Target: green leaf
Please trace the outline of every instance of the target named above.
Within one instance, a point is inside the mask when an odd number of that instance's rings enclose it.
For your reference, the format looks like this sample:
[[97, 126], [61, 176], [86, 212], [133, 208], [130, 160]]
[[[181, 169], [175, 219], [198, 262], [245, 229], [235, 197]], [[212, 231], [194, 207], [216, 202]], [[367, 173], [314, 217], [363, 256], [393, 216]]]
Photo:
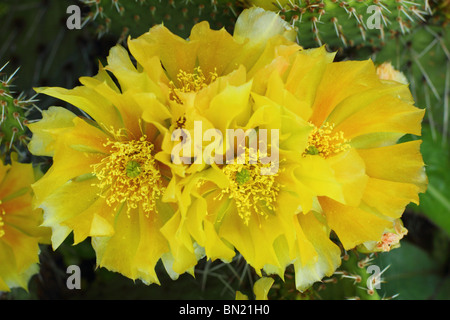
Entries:
[[426, 170], [429, 181], [429, 184], [426, 192], [420, 195], [420, 204], [418, 208], [413, 208], [414, 211], [419, 211], [423, 213], [438, 226], [444, 230], [450, 235], [450, 156], [448, 143], [443, 144], [442, 139], [437, 132], [433, 135], [429, 128], [425, 125], [423, 132], [423, 143], [421, 149], [426, 166]]
[[[443, 272], [443, 266], [425, 251], [407, 241], [403, 241], [401, 247], [385, 253], [379, 254], [373, 264], [379, 266], [381, 270], [389, 266], [389, 267], [382, 275], [383, 282], [379, 291], [381, 295], [388, 297], [397, 296], [397, 300], [414, 300], [437, 299], [449, 299], [450, 297], [448, 290], [442, 290], [445, 279]], [[447, 256], [448, 251], [440, 253]]]

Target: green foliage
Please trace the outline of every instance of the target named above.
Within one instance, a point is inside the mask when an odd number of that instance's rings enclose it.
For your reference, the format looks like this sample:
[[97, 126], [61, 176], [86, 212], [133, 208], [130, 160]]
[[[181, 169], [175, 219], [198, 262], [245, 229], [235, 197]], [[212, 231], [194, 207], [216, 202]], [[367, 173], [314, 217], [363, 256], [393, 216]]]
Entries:
[[433, 236], [439, 243], [433, 243], [431, 247], [425, 248], [415, 245], [410, 242], [405, 241], [400, 248], [395, 249], [388, 253], [381, 254], [372, 262], [377, 265], [390, 267], [383, 274], [384, 281], [381, 286], [381, 292], [387, 296], [394, 295], [399, 300], [424, 300], [433, 299], [446, 300], [450, 299], [450, 293], [448, 283], [448, 261], [449, 244], [448, 239], [442, 238], [437, 231]]
[[[95, 50], [101, 45], [89, 41], [87, 30], [69, 30], [66, 25], [67, 15], [66, 10], [69, 5], [76, 4], [78, 0], [66, 0], [62, 1], [46, 0], [1, 0], [0, 5], [0, 28], [8, 31], [0, 33], [0, 61], [9, 61], [9, 68], [21, 68], [20, 76], [14, 83], [30, 96], [34, 94], [33, 87], [44, 86], [57, 86], [70, 87], [74, 86], [80, 76], [92, 74], [94, 69], [97, 65]], [[40, 107], [47, 103], [42, 96]]]
[[450, 152], [448, 147], [443, 142], [443, 138], [439, 132], [435, 132], [434, 138], [430, 127], [426, 126], [422, 136], [423, 141], [422, 150], [424, 160], [427, 165], [426, 170], [429, 182], [427, 192], [420, 195], [420, 206], [411, 206], [415, 212], [423, 213], [450, 236], [450, 174]]

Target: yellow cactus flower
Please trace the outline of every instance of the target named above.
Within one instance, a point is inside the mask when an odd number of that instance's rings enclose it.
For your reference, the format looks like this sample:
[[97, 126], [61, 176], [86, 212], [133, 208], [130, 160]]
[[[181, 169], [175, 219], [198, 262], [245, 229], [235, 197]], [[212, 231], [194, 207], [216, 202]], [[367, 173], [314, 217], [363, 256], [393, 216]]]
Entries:
[[17, 287], [21, 287], [27, 289], [30, 278], [39, 271], [39, 244], [45, 243], [49, 243], [49, 229], [40, 226], [42, 222], [42, 210], [32, 208], [32, 194], [31, 185], [35, 180], [35, 174], [32, 165], [20, 163], [13, 159], [11, 165], [4, 165], [0, 161], [0, 274], [0, 291], [8, 291], [12, 288]]
[[[53, 164], [43, 177], [33, 184], [36, 205], [44, 210], [44, 225], [52, 229], [52, 245], [55, 250], [72, 231], [75, 243], [79, 243], [88, 237], [92, 237], [92, 244], [96, 252], [98, 266], [119, 272], [132, 279], [138, 278], [148, 283], [159, 282], [154, 269], [161, 256], [168, 251], [167, 242], [158, 230], [173, 211], [171, 205], [161, 203], [169, 188], [170, 170], [156, 159], [165, 130], [161, 122], [170, 115], [166, 107], [156, 97], [159, 92], [146, 92], [142, 86], [150, 85], [150, 80], [133, 66], [127, 52], [121, 47], [116, 47], [111, 50], [106, 68], [100, 67], [99, 75], [79, 79], [83, 85], [70, 90], [59, 88], [38, 88], [37, 91], [66, 101], [78, 107], [93, 119], [80, 117], [62, 107], [52, 107], [43, 112], [43, 119], [28, 126], [34, 135], [28, 147], [34, 155], [53, 156]], [[160, 116], [151, 123], [144, 122], [140, 116], [146, 108]], [[120, 90], [106, 71], [110, 71], [119, 79]], [[137, 77], [141, 79], [141, 87], [135, 85]]]
[[[205, 21], [193, 27], [189, 40], [181, 39], [162, 26], [153, 27], [148, 33], [127, 42], [130, 51], [137, 63], [136, 67], [123, 47], [117, 46], [111, 49], [107, 66], [101, 67], [98, 76], [80, 78], [82, 86], [69, 90], [58, 88], [42, 88], [37, 91], [70, 102], [93, 119], [82, 118], [62, 108], [51, 108], [43, 114], [43, 119], [29, 126], [34, 135], [29, 147], [33, 154], [53, 156], [53, 166], [34, 186], [36, 204], [45, 210], [44, 225], [53, 228], [52, 243], [55, 248], [73, 231], [76, 243], [91, 236], [99, 265], [148, 282], [158, 282], [154, 269], [156, 262], [162, 259], [170, 276], [192, 271], [200, 257], [230, 261], [238, 250], [257, 273], [279, 274], [282, 278], [287, 265], [294, 264], [297, 289], [303, 290], [336, 270], [340, 263], [340, 250], [335, 241], [339, 241], [345, 249], [372, 243], [388, 246], [396, 241], [389, 233], [409, 202], [418, 202], [418, 193], [425, 191], [426, 183], [419, 140], [397, 144], [398, 139], [405, 134], [419, 135], [424, 111], [415, 107], [407, 86], [397, 82], [380, 80], [371, 61], [334, 62], [334, 56], [323, 48], [304, 50], [294, 42], [295, 31], [275, 13], [258, 8], [243, 10], [232, 36], [224, 30], [213, 31]], [[332, 231], [339, 239], [329, 239]]]
[[[342, 191], [341, 198], [331, 197], [328, 191], [316, 195], [316, 207], [303, 207], [304, 215], [297, 215], [305, 232], [313, 229], [311, 222], [317, 220], [308, 217], [307, 209], [312, 208], [312, 212], [331, 230], [333, 230], [346, 250], [370, 241], [380, 242], [400, 217], [409, 202], [419, 203], [418, 193], [426, 191], [427, 180], [420, 151], [421, 140], [397, 143], [398, 139], [406, 134], [420, 135], [424, 110], [413, 107], [413, 99], [405, 83], [380, 80], [373, 63], [369, 61], [330, 62], [322, 48], [302, 51], [298, 55], [300, 69], [307, 63], [309, 70], [317, 70], [315, 86], [301, 87], [301, 81], [293, 86], [292, 93], [304, 101], [298, 93], [310, 92], [305, 97], [314, 97], [307, 102], [312, 110], [307, 120], [314, 128], [311, 134], [305, 156], [313, 161], [323, 162], [332, 172]], [[320, 254], [318, 245], [313, 245], [316, 250], [316, 264], [301, 263], [297, 268], [297, 287], [304, 289], [310, 283], [304, 273], [298, 271], [307, 269], [317, 271], [316, 281], [327, 268], [329, 273], [332, 260], [339, 261], [335, 253], [333, 259], [328, 249], [325, 254]], [[298, 68], [294, 67], [283, 77], [289, 79], [291, 74], [299, 75]], [[311, 233], [308, 239], [313, 243], [319, 239]]]
[[339, 265], [341, 252], [330, 236], [332, 230], [346, 251], [367, 242], [383, 243], [394, 239], [386, 239], [395, 220], [401, 217], [406, 205], [411, 202], [418, 203], [418, 194], [425, 191], [427, 182], [420, 150], [420, 140], [398, 143], [399, 138], [406, 134], [420, 135], [424, 111], [415, 107], [407, 85], [392, 81], [384, 81], [379, 78], [371, 61], [333, 62], [334, 56], [323, 48], [285, 52], [274, 57], [270, 68], [262, 65], [248, 83], [223, 91], [223, 98], [211, 100], [210, 104], [193, 105], [214, 126], [222, 131], [241, 129], [245, 132], [258, 129], [253, 139], [258, 142], [262, 130], [279, 130], [277, 171], [271, 175], [261, 175], [264, 165], [256, 160], [251, 163], [239, 162], [240, 155], [233, 148], [228, 149], [225, 135], [222, 156], [234, 154], [233, 163], [216, 163], [185, 178], [182, 198], [184, 211], [177, 213], [163, 228], [164, 235], [177, 234], [180, 238], [171, 245], [187, 252], [197, 245], [204, 248], [207, 258], [229, 261], [237, 249], [257, 272], [275, 273], [283, 277], [287, 265], [294, 264], [296, 273], [296, 285], [299, 290], [305, 290], [314, 282], [332, 274]]
[[[191, 272], [201, 254], [187, 255], [173, 246], [178, 234], [167, 234], [167, 230], [181, 202], [179, 180], [191, 171], [199, 171], [203, 166], [175, 164], [171, 156], [173, 144], [170, 133], [177, 128], [189, 129], [196, 120], [204, 120], [206, 130], [207, 119], [191, 106], [211, 103], [209, 98], [223, 91], [229, 96], [228, 87], [246, 82], [247, 74], [259, 70], [258, 66], [272, 61], [276, 45], [285, 44], [284, 52], [298, 50], [299, 46], [290, 42], [296, 34], [292, 28], [273, 13], [267, 14], [261, 8], [244, 12], [236, 25], [236, 31], [232, 37], [224, 30], [212, 31], [207, 22], [198, 23], [192, 30], [189, 40], [179, 38], [162, 25], [153, 27], [149, 32], [136, 39], [129, 39], [128, 46], [138, 65], [133, 64], [128, 52], [119, 45], [112, 48], [105, 67], [101, 66], [97, 76], [80, 78], [81, 86], [69, 90], [61, 88], [36, 88], [37, 93], [49, 95], [72, 104], [83, 112], [83, 118], [61, 107], [52, 107], [43, 112], [43, 119], [28, 126], [34, 135], [28, 147], [33, 154], [53, 157], [53, 165], [43, 177], [33, 185], [36, 205], [45, 211], [44, 224], [52, 229], [52, 244], [55, 250], [72, 231], [76, 244], [91, 236], [98, 265], [119, 272], [132, 279], [140, 279], [148, 283], [159, 282], [154, 270], [157, 260], [162, 259], [172, 277], [187, 271]], [[269, 25], [265, 32], [256, 32], [262, 25]]]

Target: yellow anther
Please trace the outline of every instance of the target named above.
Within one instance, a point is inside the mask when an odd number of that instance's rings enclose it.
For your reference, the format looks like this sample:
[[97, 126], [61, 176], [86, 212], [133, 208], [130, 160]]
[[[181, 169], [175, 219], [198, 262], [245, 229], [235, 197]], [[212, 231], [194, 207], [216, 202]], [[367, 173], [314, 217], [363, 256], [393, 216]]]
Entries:
[[319, 128], [314, 127], [309, 137], [308, 141], [308, 145], [303, 155], [305, 156], [308, 154], [315, 155], [319, 155], [325, 158], [335, 155], [350, 148], [349, 140], [345, 138], [342, 131], [334, 131], [334, 124], [330, 124], [327, 122]]
[[178, 97], [177, 93], [182, 93], [197, 92], [206, 87], [211, 83], [215, 81], [218, 77], [217, 72], [210, 72], [208, 76], [205, 76], [203, 72], [199, 66], [194, 69], [194, 73], [190, 73], [180, 70], [177, 75], [177, 79], [178, 85], [175, 85], [173, 81], [170, 81], [170, 98], [178, 103], [182, 103], [181, 99]]
[[[239, 215], [247, 226], [253, 213], [257, 214], [266, 218], [268, 217], [268, 212], [274, 212], [277, 197], [280, 190], [280, 186], [276, 180], [278, 172], [270, 174], [263, 174], [263, 170], [270, 171], [272, 163], [264, 164], [258, 160], [262, 158], [259, 152], [252, 152], [247, 149], [245, 155], [244, 153], [233, 163], [225, 165], [222, 170], [229, 180], [229, 187], [222, 189], [218, 198], [220, 199], [226, 194], [235, 201]], [[249, 161], [240, 161], [238, 160], [248, 160]]]
[[105, 197], [108, 205], [117, 207], [118, 204], [126, 203], [128, 215], [130, 210], [137, 208], [141, 205], [143, 210], [147, 216], [152, 211], [156, 210], [156, 201], [164, 191], [161, 182], [161, 176], [155, 160], [152, 154], [154, 147], [152, 143], [146, 140], [146, 137], [142, 137], [138, 140], [124, 141], [112, 141], [108, 139], [104, 146], [110, 148], [110, 155], [104, 158], [100, 163], [93, 165], [93, 171], [99, 181], [95, 185], [99, 187], [101, 191], [100, 194]]
[[[2, 208], [0, 208], [0, 238], [4, 236], [5, 235], [4, 226], [5, 224], [3, 220], [3, 217], [6, 213], [4, 209]], [[0, 200], [0, 204], [1, 206], [1, 202]]]

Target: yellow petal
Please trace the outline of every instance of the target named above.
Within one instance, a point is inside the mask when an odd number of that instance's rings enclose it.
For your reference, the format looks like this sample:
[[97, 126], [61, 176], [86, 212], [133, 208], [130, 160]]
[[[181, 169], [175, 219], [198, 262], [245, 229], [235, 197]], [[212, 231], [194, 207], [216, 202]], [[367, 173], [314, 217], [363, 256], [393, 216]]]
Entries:
[[149, 78], [155, 83], [159, 83], [161, 82], [166, 84], [170, 83], [161, 64], [159, 56], [159, 46], [157, 42], [152, 39], [150, 33], [147, 33], [135, 39], [128, 39], [128, 46], [131, 53], [138, 63], [144, 70]]
[[382, 85], [376, 74], [372, 61], [368, 60], [366, 61], [347, 61], [328, 64], [318, 87], [313, 107], [313, 114], [310, 121], [317, 126], [320, 126], [339, 103], [348, 97], [367, 89], [376, 87]]
[[[235, 255], [234, 249], [222, 239], [219, 236], [215, 228], [214, 223], [205, 217], [208, 213], [207, 208], [207, 204], [204, 198], [198, 198], [190, 205], [186, 217], [186, 226], [192, 236], [200, 246], [204, 247], [206, 256], [213, 261], [220, 258], [223, 261], [230, 261]], [[218, 208], [224, 205], [219, 200], [216, 205]]]
[[100, 162], [102, 158], [99, 154], [80, 152], [76, 151], [72, 148], [61, 144], [55, 153], [53, 164], [44, 176], [32, 185], [33, 190], [35, 194], [35, 205], [38, 206], [58, 188], [68, 181], [82, 175], [92, 173], [92, 169], [91, 165]]
[[[12, 160], [12, 164], [9, 166], [5, 166], [8, 170], [5, 176], [0, 178], [4, 178], [0, 182], [0, 200], [4, 201], [11, 198], [21, 195], [30, 191], [30, 186], [35, 180], [34, 172], [33, 168], [31, 164], [21, 163]], [[3, 165], [0, 161], [0, 167], [3, 167]]]
[[420, 188], [414, 184], [408, 183], [395, 182], [373, 178], [369, 178], [363, 199], [366, 204], [375, 209], [381, 214], [394, 218], [400, 218], [404, 211], [406, 206], [411, 202], [419, 205], [419, 198], [418, 193], [420, 192]]
[[134, 263], [138, 271], [139, 278], [146, 280], [148, 284], [151, 282], [160, 283], [155, 272], [155, 267], [161, 256], [165, 253], [169, 251], [169, 247], [167, 241], [163, 236], [159, 229], [162, 227], [162, 222], [158, 215], [159, 213], [154, 212], [147, 217], [144, 212], [140, 212], [139, 218], [140, 234], [140, 240], [134, 260]]
[[344, 205], [325, 197], [320, 198], [320, 204], [326, 217], [327, 222], [330, 228], [335, 231], [345, 250], [349, 250], [362, 243], [368, 241], [378, 241], [381, 237], [384, 231], [392, 226], [392, 221], [388, 219], [384, 219], [358, 207], [352, 207]]
[[[296, 286], [298, 290], [303, 291], [307, 289], [315, 282], [320, 281], [323, 277], [332, 275], [340, 264], [341, 260], [340, 258], [341, 252], [340, 248], [330, 240], [328, 227], [322, 223], [315, 217], [314, 213], [312, 213], [298, 215], [298, 219], [300, 223], [301, 227], [304, 231], [304, 235], [313, 246], [316, 253], [316, 259], [306, 259], [305, 263], [299, 263], [299, 260], [294, 264], [295, 268], [295, 276]], [[300, 251], [300, 255], [303, 255], [302, 251]]]
[[389, 84], [382, 83], [366, 90], [360, 91], [348, 96], [340, 102], [330, 114], [327, 120], [336, 124], [343, 122], [354, 114], [364, 110], [364, 109], [373, 105], [380, 105], [382, 101], [386, 100], [399, 99], [401, 104], [399, 108], [393, 107], [393, 112], [406, 109], [411, 108], [414, 103], [414, 101], [411, 96], [408, 86], [399, 83]]
[[267, 298], [268, 293], [274, 282], [274, 279], [269, 277], [264, 277], [259, 279], [254, 283], [253, 290], [255, 295], [255, 299], [258, 300], [268, 300], [268, 296]]
[[37, 239], [26, 234], [22, 231], [14, 227], [9, 227], [7, 231], [1, 238], [1, 242], [7, 244], [12, 250], [13, 254], [13, 258], [15, 262], [17, 274], [23, 272], [27, 269], [33, 264], [39, 262], [39, 251], [40, 251]]
[[353, 138], [350, 143], [351, 146], [357, 149], [374, 148], [378, 147], [382, 147], [391, 145], [396, 144], [399, 140], [405, 133], [387, 132], [375, 132], [373, 133], [364, 134]]
[[[311, 109], [312, 105], [313, 106], [316, 94], [322, 84], [320, 84], [327, 68], [334, 60], [335, 54], [326, 52], [325, 45], [316, 49], [301, 50], [296, 54], [289, 70], [285, 84], [287, 90], [295, 96], [306, 106], [302, 107]], [[308, 119], [312, 110], [303, 116], [309, 116], [304, 120]]]
[[121, 120], [113, 105], [92, 89], [84, 86], [79, 86], [70, 90], [62, 88], [52, 87], [36, 88], [35, 91], [39, 93], [45, 94], [67, 102], [84, 111], [96, 121], [100, 125], [108, 129], [112, 127], [115, 128], [120, 128]]
[[200, 42], [201, 50], [198, 50], [198, 64], [201, 68], [204, 74], [216, 73], [220, 76], [223, 75], [225, 70], [230, 71], [236, 68], [238, 65], [230, 65], [235, 58], [239, 55], [242, 45], [235, 41], [235, 40], [225, 29], [217, 30], [211, 30], [208, 22], [204, 21], [197, 24], [192, 28], [190, 37], [188, 38], [192, 41], [196, 41]]
[[134, 100], [139, 106], [142, 111], [142, 118], [146, 121], [150, 123], [157, 123], [162, 124], [166, 120], [171, 118], [172, 116], [168, 108], [158, 100], [155, 94], [149, 92], [147, 93], [137, 93], [132, 96]]
[[87, 209], [62, 222], [61, 224], [70, 228], [74, 234], [74, 244], [80, 243], [88, 237], [111, 236], [114, 232], [114, 218], [113, 209], [107, 205], [104, 198], [98, 197]]
[[[105, 155], [109, 153], [108, 148], [104, 145], [107, 140], [110, 136], [106, 133], [95, 126], [89, 123], [81, 118], [75, 118], [72, 120], [73, 124], [73, 128], [64, 132], [64, 135], [60, 135], [61, 139], [61, 143], [63, 143], [71, 148], [80, 152], [91, 153], [100, 153]], [[59, 144], [54, 147], [60, 146]]]
[[318, 258], [318, 254], [314, 246], [308, 238], [305, 233], [305, 228], [300, 223], [299, 216], [304, 214], [300, 214], [293, 217], [293, 225], [295, 229], [296, 242], [296, 246], [292, 248], [291, 257], [296, 263], [297, 269], [301, 266], [305, 266], [313, 264], [317, 262]]
[[[408, 133], [417, 135], [421, 135], [421, 122], [425, 112], [425, 109], [419, 109], [409, 104], [405, 103], [401, 100], [392, 96], [380, 96], [371, 103], [348, 117], [340, 123], [336, 122], [335, 130], [343, 131], [346, 138], [351, 139], [356, 136], [376, 132], [397, 132], [406, 134]], [[362, 98], [355, 101], [350, 101], [347, 103], [356, 103], [363, 107]]]
[[[165, 69], [169, 79], [175, 82], [177, 78], [177, 74], [182, 70], [189, 73], [193, 72], [196, 65], [197, 58], [197, 54], [200, 44], [198, 41], [187, 41], [170, 32], [167, 28], [161, 25], [154, 26], [149, 32], [139, 37], [139, 41], [146, 41], [147, 43], [144, 48], [151, 50], [144, 54], [151, 58], [154, 54], [159, 56], [164, 69]], [[144, 61], [145, 58], [138, 55], [139, 61]], [[131, 43], [136, 40], [133, 40], [128, 43]], [[134, 47], [136, 50], [137, 44]]]
[[[334, 171], [328, 162], [324, 159], [318, 156], [305, 155], [294, 172], [298, 181], [311, 190], [311, 192], [317, 196], [326, 196], [342, 203], [344, 203], [345, 199], [342, 186], [337, 179]], [[309, 211], [308, 208], [302, 208], [305, 213]]]
[[[251, 82], [249, 82], [244, 85], [238, 87], [230, 86], [226, 87], [223, 91], [212, 99], [208, 110], [204, 110], [204, 116], [208, 118], [215, 128], [217, 128], [223, 135], [226, 131], [226, 129], [234, 127], [234, 124], [243, 124], [248, 118], [250, 114], [250, 106], [249, 102], [251, 86]], [[223, 115], [223, 110], [227, 110], [226, 116]]]
[[27, 290], [29, 279], [39, 271], [39, 267], [37, 263], [34, 263], [28, 266], [18, 265], [16, 261], [14, 256], [13, 249], [9, 245], [4, 242], [0, 241], [0, 261], [3, 261], [0, 265], [0, 291], [10, 291], [10, 288], [21, 287]]
[[117, 227], [115, 227], [115, 233], [110, 237], [96, 237], [92, 238], [92, 245], [96, 253], [98, 267], [104, 267], [111, 271], [118, 272], [131, 279], [138, 279], [138, 272], [133, 264], [134, 258], [135, 257], [140, 240], [139, 209], [134, 210], [131, 210], [130, 214], [127, 214], [126, 210], [122, 210], [117, 214], [115, 222]]
[[213, 261], [219, 259], [225, 262], [230, 262], [235, 255], [236, 254], [232, 247], [227, 243], [222, 240], [218, 235], [213, 223], [212, 223], [207, 220], [204, 221], [205, 235], [206, 240], [205, 243], [205, 252], [207, 257]]
[[93, 237], [92, 242], [93, 247], [97, 255], [97, 263], [99, 267], [104, 267], [112, 271], [118, 272], [132, 279], [140, 279], [145, 283], [159, 283], [155, 270], [156, 265], [163, 253], [168, 252], [167, 242], [159, 231], [161, 224], [158, 215], [154, 212], [147, 216], [143, 210], [139, 209], [132, 209], [129, 213], [124, 210], [117, 212], [114, 229], [115, 233], [109, 237]]
[[[44, 211], [44, 221], [43, 226], [52, 228], [52, 245], [55, 250], [68, 235], [73, 230], [64, 223], [68, 222], [71, 227], [77, 226], [71, 224], [70, 221], [81, 214], [86, 210], [99, 198], [98, 193], [99, 192], [98, 188], [92, 185], [92, 179], [88, 179], [79, 182], [73, 181], [69, 181], [55, 190], [47, 197], [45, 199], [40, 206]], [[85, 223], [89, 222], [80, 220], [78, 223], [82, 229]], [[77, 239], [79, 238], [77, 229]]]
[[73, 119], [77, 116], [70, 111], [64, 108], [58, 107], [50, 107], [49, 109], [42, 112], [42, 120], [27, 125], [33, 134], [32, 138], [28, 146], [29, 151], [35, 155], [46, 156], [54, 156], [54, 141], [64, 130], [73, 126]]
[[296, 33], [293, 27], [291, 26], [274, 12], [266, 11], [261, 8], [254, 7], [245, 10], [241, 13], [236, 23], [233, 36], [238, 42], [244, 42], [247, 38], [252, 46], [257, 46], [264, 47], [268, 39], [269, 39], [277, 35], [281, 35], [292, 41], [295, 41]]
[[399, 144], [377, 148], [362, 149], [358, 149], [358, 152], [365, 162], [367, 175], [374, 178], [396, 182], [416, 184], [419, 188], [420, 192], [426, 191], [427, 179], [425, 172], [423, 160], [420, 151], [421, 140], [416, 140]]
[[9, 292], [10, 290], [9, 286], [6, 283], [2, 278], [0, 275], [0, 291], [5, 292]]
[[358, 206], [360, 202], [368, 181], [368, 177], [365, 172], [365, 164], [355, 149], [352, 148], [348, 150], [326, 159], [335, 173], [336, 179], [342, 186], [345, 203], [351, 206]]
[[[245, 61], [240, 62], [247, 68], [248, 78], [255, 78], [255, 82], [260, 81], [265, 82], [271, 72], [277, 72], [282, 74], [287, 68], [292, 55], [302, 49], [297, 43], [289, 40], [286, 37], [278, 35], [268, 39], [267, 42], [259, 55], [255, 52]], [[252, 46], [252, 41], [250, 40], [247, 44], [247, 46]], [[247, 48], [244, 46], [244, 55]], [[252, 51], [248, 51], [249, 54]], [[242, 60], [242, 57], [238, 58]]]
[[268, 44], [269, 40], [279, 37], [286, 43], [294, 44], [296, 33], [293, 27], [276, 14], [274, 12], [266, 11], [261, 8], [254, 7], [243, 11], [239, 16], [236, 22], [233, 37], [237, 42], [244, 45], [239, 56], [234, 62], [236, 65], [243, 64], [247, 70], [251, 70], [263, 53]]
[[[282, 105], [305, 120], [309, 119], [312, 113], [311, 104], [303, 97], [296, 95], [287, 89], [286, 89], [281, 77], [277, 72], [273, 72], [270, 76], [267, 86], [267, 90], [265, 94], [266, 97], [276, 102], [280, 105]], [[307, 90], [310, 92], [314, 90]]]
[[283, 231], [282, 226], [276, 216], [270, 216], [266, 219], [263, 217], [254, 217], [250, 220], [248, 225], [245, 225], [242, 219], [238, 214], [233, 205], [229, 211], [225, 215], [219, 230], [219, 235], [234, 246], [242, 255], [250, 265], [254, 267], [257, 274], [261, 275], [261, 269], [267, 264], [279, 266], [279, 262], [273, 245], [275, 240]]
[[[236, 292], [235, 300], [248, 300], [248, 296], [247, 296], [239, 291]], [[1, 290], [1, 286], [0, 287]], [[0, 284], [1, 285], [1, 282]]]
[[189, 234], [184, 225], [180, 212], [178, 210], [172, 217], [161, 229], [162, 234], [165, 236], [170, 246], [171, 253], [174, 259], [172, 268], [176, 273], [181, 274], [194, 267], [197, 263], [197, 258], [194, 251], [194, 246]]
[[131, 61], [128, 51], [120, 45], [116, 45], [110, 49], [107, 59], [108, 64], [104, 69], [112, 72], [119, 82], [121, 91], [124, 92], [134, 88], [136, 86], [142, 85], [143, 81], [134, 81], [141, 78], [146, 74], [142, 73], [139, 73]]

